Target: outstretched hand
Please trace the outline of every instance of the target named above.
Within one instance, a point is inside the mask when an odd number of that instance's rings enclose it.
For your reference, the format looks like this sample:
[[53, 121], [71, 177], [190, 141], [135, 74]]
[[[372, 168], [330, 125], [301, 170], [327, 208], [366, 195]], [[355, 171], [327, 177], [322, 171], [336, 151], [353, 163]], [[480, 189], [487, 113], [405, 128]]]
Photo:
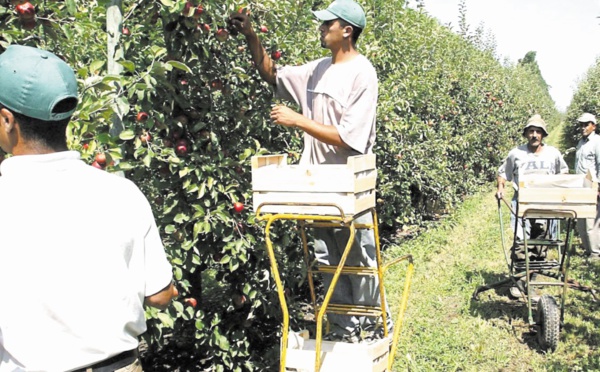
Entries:
[[245, 36], [250, 36], [253, 32], [251, 21], [248, 13], [244, 8], [239, 11], [231, 14], [228, 23], [230, 27], [230, 31], [239, 32]]

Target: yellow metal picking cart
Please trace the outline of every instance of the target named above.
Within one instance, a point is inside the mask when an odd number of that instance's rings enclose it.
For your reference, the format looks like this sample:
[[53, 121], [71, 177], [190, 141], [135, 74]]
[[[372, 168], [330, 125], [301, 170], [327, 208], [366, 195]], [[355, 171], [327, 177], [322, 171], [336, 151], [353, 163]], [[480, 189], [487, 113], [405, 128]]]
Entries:
[[[288, 164], [286, 155], [255, 156], [252, 161], [253, 202], [257, 220], [265, 222], [266, 245], [283, 315], [281, 345], [280, 372], [289, 371], [391, 371], [405, 310], [407, 306], [409, 289], [414, 267], [411, 255], [402, 256], [386, 264], [382, 263], [375, 205], [375, 187], [376, 179], [375, 154], [349, 157], [347, 164], [301, 166]], [[315, 312], [316, 326], [315, 339], [310, 339], [308, 331], [290, 332], [288, 307], [275, 253], [270, 235], [274, 222], [294, 220], [298, 222], [308, 274], [308, 283]], [[372, 342], [356, 344], [323, 340], [323, 321], [326, 313], [373, 317], [381, 320], [384, 338]], [[315, 266], [310, 263], [310, 253], [308, 247], [307, 228], [324, 228], [349, 229], [349, 238], [338, 266]], [[381, 306], [363, 306], [347, 304], [329, 304], [340, 275], [357, 275], [378, 277]], [[404, 288], [395, 323], [393, 335], [388, 335], [384, 280], [384, 274], [389, 267], [403, 261], [408, 263]], [[377, 267], [349, 267], [345, 265], [357, 229], [373, 229], [376, 248]], [[319, 273], [333, 274], [332, 281], [321, 303], [317, 304], [313, 275]], [[368, 214], [372, 215], [372, 223], [358, 223], [357, 219]]]

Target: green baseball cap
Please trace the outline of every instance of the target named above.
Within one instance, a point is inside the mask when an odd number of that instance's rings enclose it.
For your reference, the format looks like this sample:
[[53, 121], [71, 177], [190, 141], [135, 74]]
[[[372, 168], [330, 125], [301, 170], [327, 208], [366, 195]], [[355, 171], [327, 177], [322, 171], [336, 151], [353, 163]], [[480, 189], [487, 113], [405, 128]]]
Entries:
[[331, 3], [327, 9], [323, 10], [313, 11], [314, 16], [322, 21], [330, 21], [339, 18], [359, 28], [364, 29], [366, 25], [366, 17], [363, 8], [357, 3], [351, 0], [336, 0]]
[[[46, 121], [53, 121], [65, 119], [71, 116], [77, 106], [77, 82], [73, 69], [57, 56], [50, 52], [32, 47], [17, 45], [11, 45], [0, 56], [0, 104], [11, 110], [26, 116]], [[67, 99], [73, 102], [65, 108], [59, 109], [55, 106]]]

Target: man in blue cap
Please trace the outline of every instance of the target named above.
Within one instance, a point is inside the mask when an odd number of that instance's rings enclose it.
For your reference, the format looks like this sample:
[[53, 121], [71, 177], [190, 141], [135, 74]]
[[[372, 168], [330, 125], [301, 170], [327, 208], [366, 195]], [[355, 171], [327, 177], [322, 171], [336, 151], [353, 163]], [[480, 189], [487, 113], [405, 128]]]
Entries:
[[[245, 36], [253, 60], [262, 79], [275, 86], [277, 96], [297, 104], [301, 108], [302, 114], [284, 105], [276, 105], [269, 114], [275, 124], [296, 128], [304, 131], [304, 147], [300, 164], [346, 164], [349, 156], [372, 153], [374, 143], [378, 86], [377, 74], [370, 61], [357, 50], [357, 41], [366, 25], [366, 18], [363, 8], [353, 0], [335, 0], [327, 9], [312, 12], [322, 22], [319, 28], [321, 46], [330, 51], [330, 56], [312, 61], [300, 66], [277, 66], [262, 45], [252, 26], [249, 16], [243, 12], [232, 14], [230, 20], [231, 26]], [[336, 303], [377, 306], [380, 302], [376, 278], [341, 275], [331, 302]], [[349, 236], [347, 230], [315, 229], [315, 254], [321, 265], [337, 265]], [[373, 327], [373, 320], [335, 314], [327, 314], [333, 329], [327, 339], [355, 342], [360, 340], [361, 329]], [[346, 262], [347, 266], [376, 266], [374, 234], [372, 230], [358, 230], [349, 256]], [[357, 223], [372, 223], [372, 217], [368, 215], [358, 218]], [[325, 287], [329, 286], [331, 276], [324, 275]], [[392, 328], [390, 316], [388, 328]]]
[[168, 261], [147, 199], [131, 181], [94, 168], [84, 163], [78, 153], [67, 149], [66, 130], [78, 102], [77, 83], [73, 69], [51, 52], [31, 47], [12, 45], [0, 55], [0, 147], [10, 155], [0, 166], [0, 290], [2, 297], [0, 308], [0, 372], [41, 371], [142, 371], [138, 355], [138, 336], [146, 331], [144, 304], [165, 309], [176, 292], [172, 284], [172, 268]]

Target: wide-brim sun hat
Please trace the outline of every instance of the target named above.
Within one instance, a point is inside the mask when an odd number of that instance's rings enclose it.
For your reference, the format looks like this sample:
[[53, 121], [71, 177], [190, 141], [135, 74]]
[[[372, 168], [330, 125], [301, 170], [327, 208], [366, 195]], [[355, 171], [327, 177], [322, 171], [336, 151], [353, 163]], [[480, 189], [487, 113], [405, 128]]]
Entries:
[[525, 134], [525, 131], [530, 127], [537, 127], [543, 130], [545, 136], [547, 136], [548, 135], [547, 126], [545, 122], [539, 114], [536, 114], [531, 117], [528, 120], [524, 128], [523, 129], [523, 134]]

